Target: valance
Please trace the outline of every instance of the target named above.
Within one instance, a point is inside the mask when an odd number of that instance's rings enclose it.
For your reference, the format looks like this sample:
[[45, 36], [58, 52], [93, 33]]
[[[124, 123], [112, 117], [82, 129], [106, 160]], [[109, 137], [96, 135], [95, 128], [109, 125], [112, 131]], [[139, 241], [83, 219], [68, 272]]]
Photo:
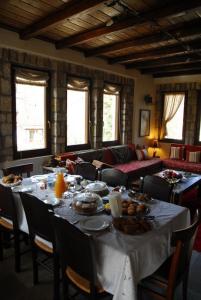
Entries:
[[121, 88], [122, 87], [114, 84], [105, 83], [104, 86], [104, 93], [110, 94], [114, 94], [118, 95], [120, 92]]
[[69, 78], [68, 79], [67, 88], [71, 89], [82, 90], [88, 90], [89, 88], [89, 80], [84, 79], [80, 78], [77, 78], [71, 77]]
[[48, 73], [30, 69], [18, 68], [16, 68], [15, 72], [15, 82], [17, 83], [30, 85], [47, 86], [48, 86], [48, 83], [49, 77]]

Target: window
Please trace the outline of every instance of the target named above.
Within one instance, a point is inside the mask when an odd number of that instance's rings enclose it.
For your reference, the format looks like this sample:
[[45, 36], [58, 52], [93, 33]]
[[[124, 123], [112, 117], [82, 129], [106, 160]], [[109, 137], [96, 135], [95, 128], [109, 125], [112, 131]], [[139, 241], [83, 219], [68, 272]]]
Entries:
[[103, 132], [102, 139], [105, 144], [109, 144], [113, 142], [114, 143], [115, 141], [118, 142], [119, 136], [119, 105], [120, 99], [119, 101], [120, 95], [120, 87], [118, 86], [113, 85], [109, 84], [105, 84], [103, 98]]
[[182, 140], [183, 138], [183, 131], [184, 115], [185, 93], [166, 93], [164, 96], [164, 102], [163, 115], [161, 129], [161, 139], [174, 140]]
[[49, 77], [48, 73], [39, 72], [39, 71], [28, 69], [15, 68], [14, 71], [14, 103], [13, 107], [14, 117], [14, 121], [13, 125], [14, 129], [14, 158], [21, 158], [47, 154], [49, 153], [49, 142], [48, 135], [49, 131], [47, 127], [47, 121], [49, 116], [47, 108], [48, 84]]
[[89, 105], [89, 82], [88, 80], [73, 78], [69, 78], [67, 86], [67, 145], [68, 149], [70, 148], [74, 149], [85, 148], [89, 148], [89, 127], [88, 129], [89, 119], [88, 107]]

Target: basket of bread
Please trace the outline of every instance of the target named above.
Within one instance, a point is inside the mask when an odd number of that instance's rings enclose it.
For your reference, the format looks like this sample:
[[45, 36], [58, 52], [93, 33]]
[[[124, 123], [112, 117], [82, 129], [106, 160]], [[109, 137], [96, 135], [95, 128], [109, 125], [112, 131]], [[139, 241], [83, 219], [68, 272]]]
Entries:
[[22, 181], [22, 177], [18, 175], [10, 174], [8, 175], [3, 177], [2, 180], [2, 184], [6, 186], [11, 186], [9, 187], [15, 186], [21, 184]]
[[114, 218], [113, 221], [113, 226], [118, 230], [126, 234], [134, 235], [138, 234], [142, 234], [147, 232], [151, 230], [151, 224], [146, 220], [142, 218], [141, 219], [135, 218], [130, 218], [120, 217], [118, 218]]

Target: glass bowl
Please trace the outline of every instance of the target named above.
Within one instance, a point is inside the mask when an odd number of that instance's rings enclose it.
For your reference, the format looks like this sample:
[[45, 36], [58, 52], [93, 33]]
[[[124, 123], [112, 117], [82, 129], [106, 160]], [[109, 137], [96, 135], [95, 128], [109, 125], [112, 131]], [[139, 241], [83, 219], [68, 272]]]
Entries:
[[91, 214], [97, 213], [104, 209], [103, 203], [101, 198], [98, 194], [89, 192], [86, 192], [82, 193], [78, 193], [74, 195], [72, 203], [72, 207], [77, 213], [90, 215]]

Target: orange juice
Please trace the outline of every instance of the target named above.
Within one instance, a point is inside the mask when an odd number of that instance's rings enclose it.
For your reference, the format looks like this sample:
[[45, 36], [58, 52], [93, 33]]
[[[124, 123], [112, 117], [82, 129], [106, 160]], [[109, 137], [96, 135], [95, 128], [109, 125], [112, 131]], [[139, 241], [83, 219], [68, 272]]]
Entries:
[[57, 176], [55, 184], [55, 194], [56, 198], [61, 198], [63, 193], [65, 192], [66, 188], [65, 182], [64, 180], [63, 173], [58, 173]]

